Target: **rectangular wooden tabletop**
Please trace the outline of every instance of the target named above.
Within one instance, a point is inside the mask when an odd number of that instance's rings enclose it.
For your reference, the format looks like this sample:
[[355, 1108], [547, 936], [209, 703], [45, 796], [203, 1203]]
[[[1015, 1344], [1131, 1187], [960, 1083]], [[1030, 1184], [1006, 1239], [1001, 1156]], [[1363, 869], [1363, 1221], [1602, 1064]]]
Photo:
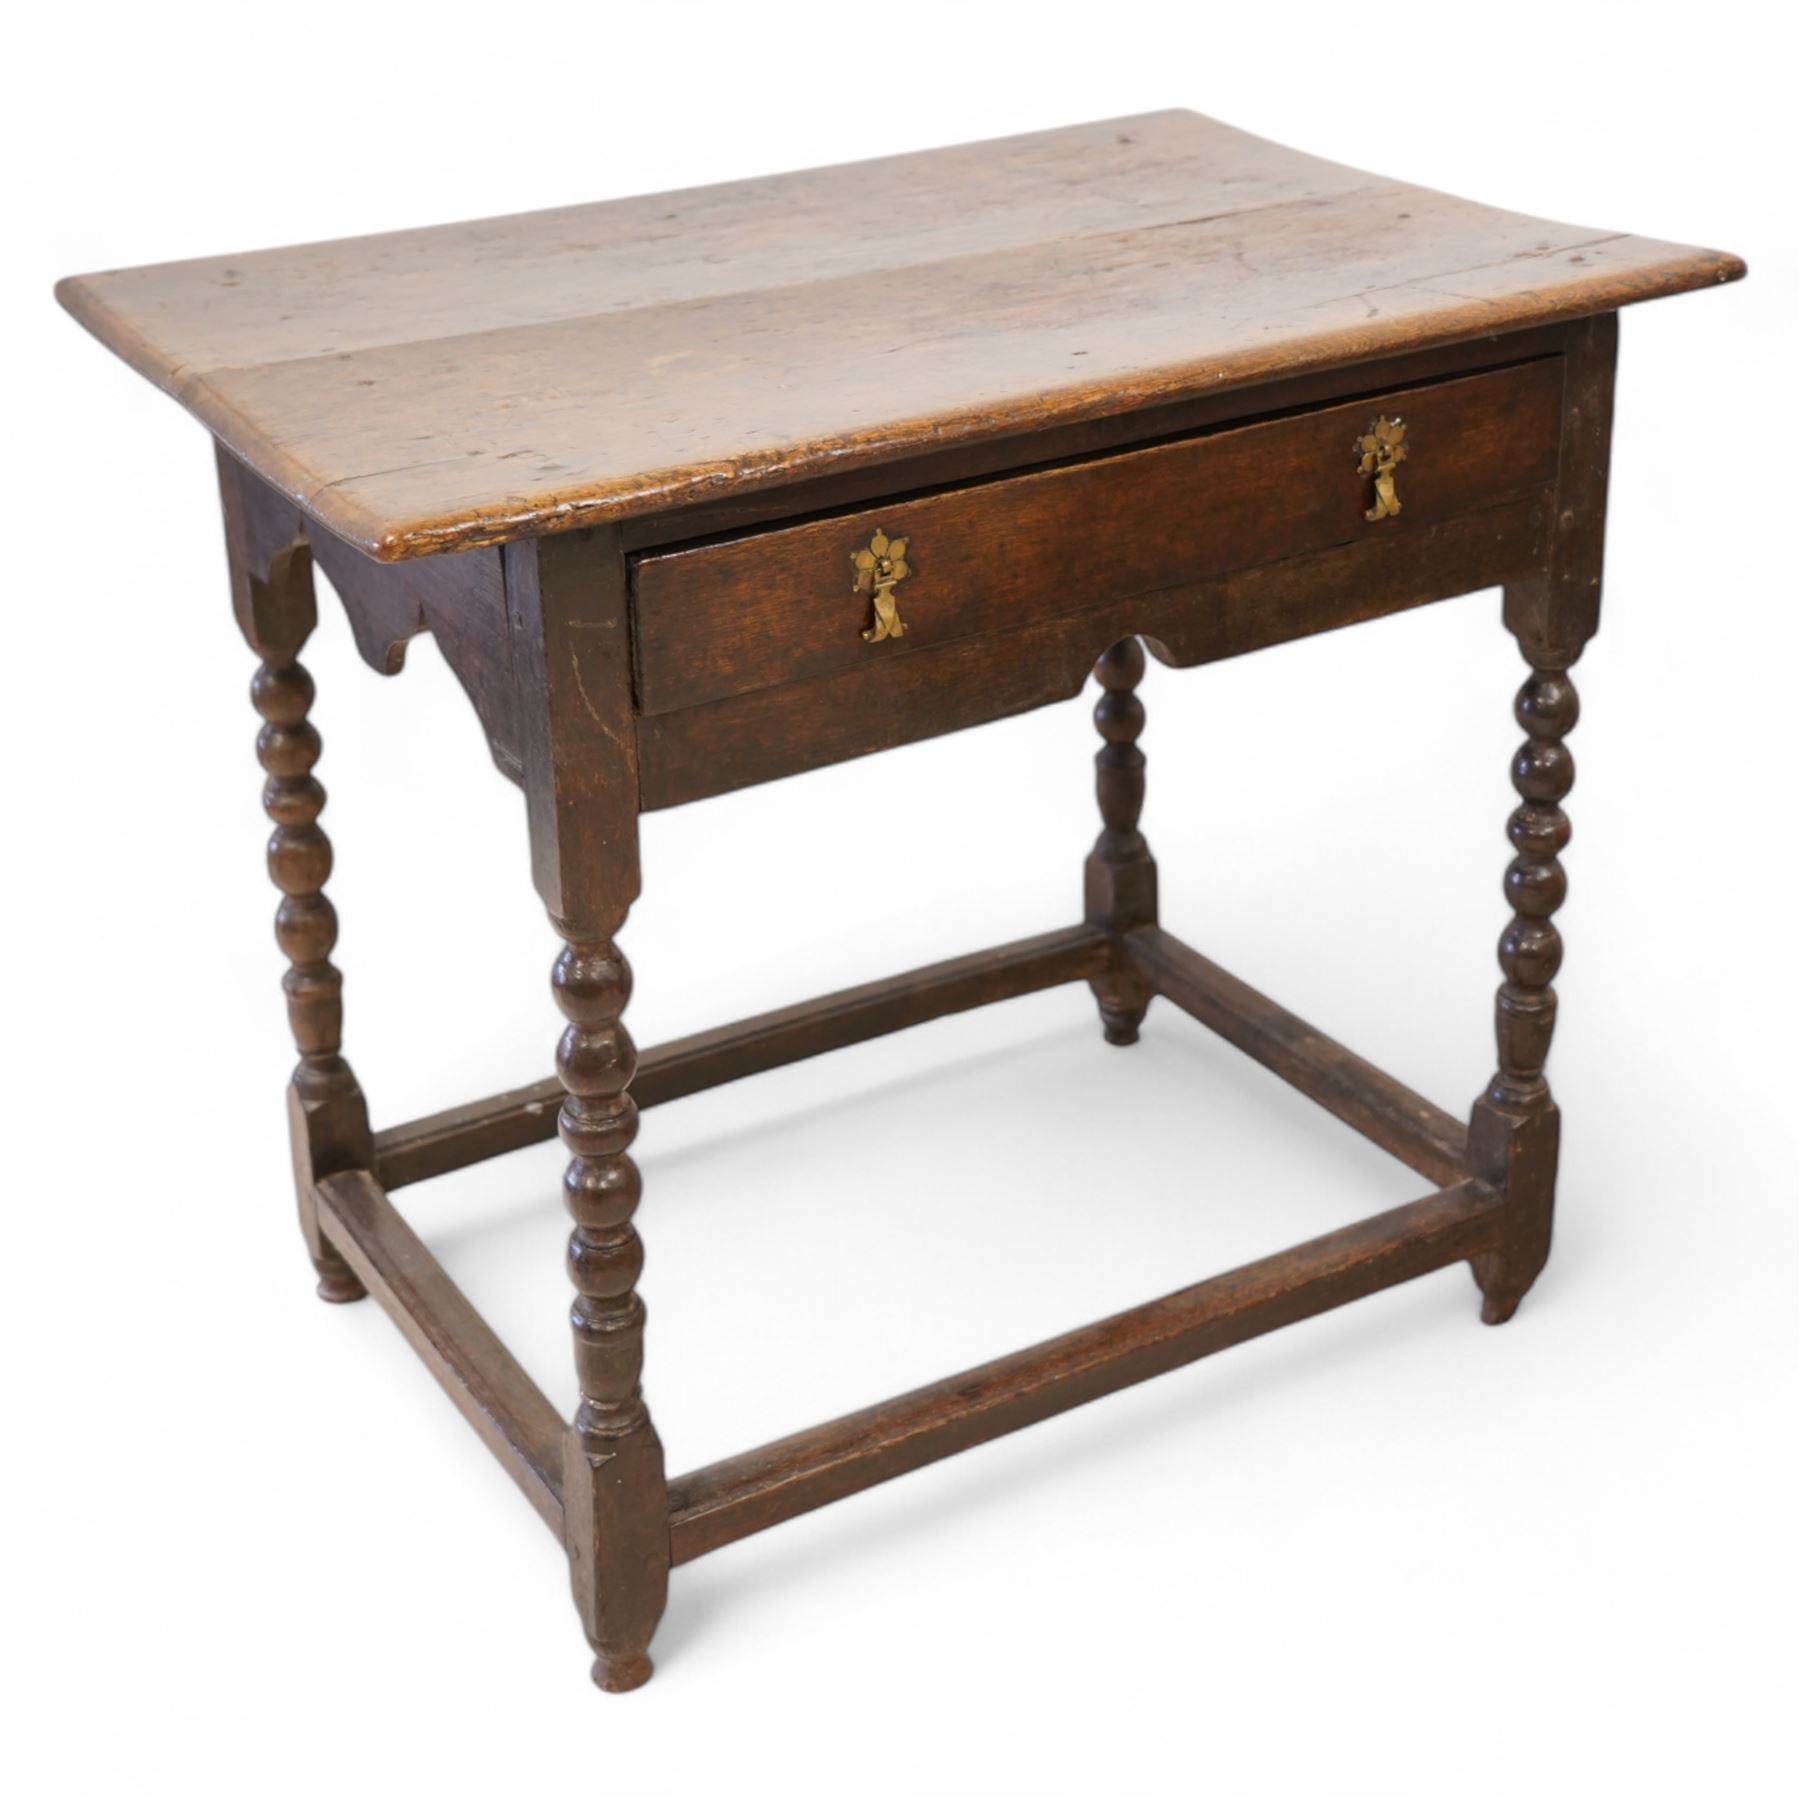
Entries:
[[1741, 276], [1735, 256], [1504, 212], [1300, 154], [1189, 112], [1171, 111], [777, 177], [421, 230], [72, 277], [57, 296], [90, 331], [197, 415], [226, 445], [333, 531], [385, 562], [663, 510], [685, 502], [1406, 350], [1580, 316]]

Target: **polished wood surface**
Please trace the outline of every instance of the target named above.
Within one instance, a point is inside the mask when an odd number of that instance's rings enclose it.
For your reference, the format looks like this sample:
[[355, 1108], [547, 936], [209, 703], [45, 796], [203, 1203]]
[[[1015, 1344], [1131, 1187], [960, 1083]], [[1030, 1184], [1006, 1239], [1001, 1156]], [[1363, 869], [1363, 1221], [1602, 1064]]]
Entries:
[[1188, 112], [1171, 111], [840, 167], [536, 214], [69, 278], [58, 293], [78, 319], [328, 529], [387, 561], [675, 509], [723, 490], [778, 486], [935, 447], [1006, 437], [1407, 350], [1577, 317], [1737, 277], [1743, 264], [1720, 253], [1513, 214], [1307, 156]]
[[[658, 1045], [641, 1053], [630, 1089], [640, 1110], [949, 1015], [1098, 974], [1117, 960], [1109, 933], [1096, 925], [1062, 929], [902, 973]], [[391, 1190], [554, 1137], [565, 1090], [559, 1076], [376, 1133], [374, 1144], [377, 1172]]]
[[[1383, 523], [1383, 536], [1399, 537], [1548, 488], [1556, 473], [1563, 361], [1550, 356], [1456, 380], [1380, 392], [1357, 400], [1006, 478], [998, 478], [794, 525], [640, 555], [632, 564], [639, 709], [657, 715], [763, 687], [888, 663], [984, 632], [1009, 632], [1055, 617], [1371, 536], [1369, 481], [1357, 472], [1356, 435], [1380, 415], [1404, 416], [1416, 452], [1401, 470], [1405, 510]], [[848, 558], [877, 532], [907, 541], [910, 573], [895, 593], [907, 634], [876, 645], [863, 639], [871, 602], [853, 587]]]
[[1468, 1181], [929, 1386], [678, 1478], [669, 1484], [673, 1560], [681, 1563], [832, 1501], [1258, 1336], [1486, 1251], [1499, 1228], [1500, 1203], [1492, 1188]]
[[1509, 1202], [1498, 1247], [1471, 1264], [1484, 1296], [1483, 1319], [1496, 1325], [1510, 1318], [1546, 1264], [1550, 1249], [1561, 1119], [1545, 1073], [1558, 1008], [1553, 981], [1561, 966], [1564, 942], [1552, 918], [1566, 897], [1567, 877], [1560, 857], [1571, 839], [1571, 823], [1562, 805], [1574, 785], [1575, 763], [1566, 741], [1580, 712], [1571, 670], [1599, 625], [1618, 322], [1612, 315], [1586, 322], [1572, 335], [1567, 354], [1569, 389], [1562, 455], [1561, 504], [1545, 564], [1534, 576], [1506, 587], [1502, 615], [1532, 671], [1515, 698], [1514, 714], [1525, 735], [1511, 763], [1512, 782], [1520, 801], [1507, 822], [1507, 836], [1515, 853], [1505, 873], [1504, 892], [1513, 913], [1497, 946], [1502, 979], [1494, 1004], [1498, 1067], [1470, 1114], [1470, 1167], [1505, 1191]]
[[[1509, 1320], [1546, 1265], [1560, 1124], [1548, 1081], [1577, 701], [1570, 671], [1599, 624], [1618, 306], [1741, 274], [1733, 257], [1534, 222], [1319, 162], [1180, 112], [731, 187], [65, 283], [65, 302], [215, 429], [234, 612], [261, 663], [254, 684], [291, 1030], [301, 1056], [289, 1092], [300, 1221], [326, 1299], [376, 1297], [563, 1544], [597, 1683], [616, 1692], [644, 1683], [673, 1567], [806, 1511], [1234, 1344], [1457, 1261], [1470, 1265], [1488, 1324]], [[1112, 1046], [1197, 1020], [1435, 1185], [1424, 1199], [671, 1482], [646, 1396], [637, 1110], [965, 1009], [1084, 980]], [[1160, 923], [1157, 868], [1144, 832], [1147, 654], [1184, 669], [1495, 586], [1523, 658], [1493, 1077], [1463, 1123], [1185, 945]], [[1099, 833], [1082, 871], [1080, 923], [690, 1036], [638, 1056], [624, 1020], [632, 976], [617, 941], [640, 891], [642, 814], [1072, 698], [1093, 675]], [[532, 876], [560, 944], [551, 979], [562, 1022], [550, 1078], [377, 1133], [345, 1053], [311, 680], [297, 658], [316, 620], [313, 563], [328, 572], [365, 661], [394, 675], [414, 634], [429, 629], [470, 698], [498, 768], [523, 789]], [[578, 1407], [563, 1421], [399, 1216], [389, 1192], [556, 1135], [562, 1137]], [[852, 558], [881, 532], [907, 541], [896, 632]]]
[[334, 861], [331, 844], [319, 822], [327, 796], [314, 771], [322, 751], [321, 737], [310, 719], [315, 685], [298, 656], [318, 622], [310, 553], [306, 542], [260, 543], [256, 524], [264, 492], [234, 461], [220, 458], [220, 487], [234, 615], [244, 638], [261, 660], [251, 682], [251, 700], [262, 721], [254, 746], [264, 774], [263, 807], [274, 828], [265, 848], [269, 877], [283, 896], [276, 911], [275, 938], [289, 966], [281, 977], [291, 1034], [299, 1056], [286, 1093], [299, 1218], [323, 1299], [342, 1304], [362, 1299], [365, 1289], [320, 1225], [316, 1184], [325, 1177], [372, 1165], [373, 1145], [366, 1099], [342, 1050], [343, 978], [331, 957], [339, 933], [336, 911], [324, 889]]
[[1549, 529], [1553, 504], [1548, 494], [1524, 498], [1411, 532], [1374, 527], [1356, 542], [1007, 629], [953, 640], [926, 652], [884, 657], [878, 645], [863, 666], [830, 676], [755, 690], [700, 706], [638, 719], [636, 745], [640, 806], [647, 811], [670, 807], [1013, 715], [1076, 696], [1101, 652], [1125, 635], [1140, 636], [1173, 667], [1190, 667], [1505, 583], [1535, 567]]
[[393, 1206], [381, 1184], [366, 1171], [353, 1169], [324, 1179], [315, 1189], [320, 1218], [333, 1243], [363, 1289], [373, 1295], [540, 1515], [560, 1537], [563, 1531], [563, 1419]]
[[1139, 970], [1147, 986], [1421, 1175], [1443, 1183], [1457, 1179], [1468, 1166], [1468, 1133], [1463, 1123], [1157, 926], [1131, 929], [1120, 946], [1126, 959]]
[[1102, 743], [1096, 754], [1096, 797], [1103, 825], [1084, 867], [1084, 914], [1089, 926], [1104, 933], [1112, 953], [1105, 969], [1091, 978], [1106, 1041], [1120, 1047], [1134, 1043], [1155, 989], [1125, 951], [1126, 933], [1155, 926], [1158, 910], [1158, 871], [1139, 823], [1147, 789], [1147, 757], [1139, 745], [1147, 714], [1137, 691], [1146, 666], [1144, 646], [1130, 636], [1109, 647], [1096, 662], [1094, 676], [1100, 691], [1092, 717]]

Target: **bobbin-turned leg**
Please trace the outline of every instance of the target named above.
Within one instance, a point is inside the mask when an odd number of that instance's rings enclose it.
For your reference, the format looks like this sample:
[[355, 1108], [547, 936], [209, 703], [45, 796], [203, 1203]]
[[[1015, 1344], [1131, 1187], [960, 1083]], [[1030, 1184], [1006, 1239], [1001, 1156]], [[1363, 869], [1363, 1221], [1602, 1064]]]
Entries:
[[1536, 665], [1515, 700], [1515, 714], [1527, 735], [1513, 762], [1512, 777], [1522, 801], [1511, 816], [1507, 833], [1517, 852], [1506, 874], [1506, 890], [1515, 912], [1498, 945], [1503, 981], [1496, 998], [1497, 1073], [1472, 1112], [1470, 1144], [1474, 1168], [1500, 1185], [1506, 1197], [1500, 1250], [1473, 1260], [1473, 1270], [1484, 1296], [1482, 1318], [1492, 1325], [1507, 1321], [1543, 1267], [1549, 1252], [1560, 1121], [1544, 1072], [1554, 1026], [1557, 997], [1552, 983], [1562, 958], [1562, 940], [1552, 918], [1567, 892], [1559, 854], [1569, 842], [1570, 822], [1560, 803], [1572, 787], [1575, 765], [1563, 739], [1576, 723], [1579, 702], [1567, 671]]
[[283, 895], [276, 916], [276, 939], [290, 965], [282, 981], [292, 1033], [300, 1058], [290, 1082], [288, 1104], [300, 1223], [325, 1301], [346, 1302], [362, 1298], [365, 1289], [320, 1230], [314, 1184], [328, 1176], [375, 1166], [365, 1098], [342, 1051], [342, 976], [329, 957], [337, 936], [336, 914], [323, 889], [332, 865], [332, 848], [318, 821], [327, 795], [312, 771], [321, 752], [320, 736], [308, 717], [314, 695], [313, 681], [297, 657], [317, 621], [309, 550], [296, 539], [262, 556], [246, 517], [244, 492], [233, 463], [221, 456], [221, 474], [235, 610], [246, 639], [262, 660], [250, 686], [253, 703], [263, 721], [255, 747], [266, 776], [262, 801], [274, 828], [266, 849], [270, 876]]
[[1575, 766], [1565, 740], [1577, 722], [1578, 700], [1569, 672], [1598, 626], [1617, 320], [1609, 315], [1586, 321], [1566, 358], [1564, 420], [1554, 528], [1545, 573], [1506, 587], [1503, 616], [1532, 670], [1515, 699], [1515, 714], [1526, 735], [1511, 768], [1520, 803], [1507, 824], [1515, 854], [1504, 883], [1514, 913], [1498, 945], [1503, 980], [1496, 998], [1497, 1071], [1471, 1113], [1469, 1146], [1472, 1171], [1504, 1196], [1498, 1248], [1471, 1261], [1486, 1324], [1507, 1322], [1544, 1267], [1550, 1248], [1561, 1118], [1544, 1074], [1556, 1016], [1555, 980], [1564, 950], [1553, 916], [1566, 896], [1566, 879], [1560, 858], [1570, 839], [1570, 823], [1562, 805], [1574, 782]]
[[[1092, 716], [1103, 743], [1096, 755], [1096, 789], [1103, 827], [1085, 864], [1085, 915], [1088, 922], [1105, 926], [1116, 939], [1134, 927], [1157, 922], [1157, 869], [1138, 824], [1145, 794], [1145, 758], [1137, 742], [1146, 720], [1143, 705], [1135, 691], [1145, 670], [1145, 652], [1135, 636], [1112, 645], [1098, 660], [1094, 671], [1102, 691]], [[1117, 1046], [1134, 1043], [1154, 989], [1120, 950], [1107, 971], [1090, 982], [1099, 1005], [1106, 1041]]]
[[640, 1388], [646, 1310], [636, 1291], [644, 1250], [633, 1223], [641, 1183], [629, 1150], [637, 1131], [637, 1107], [629, 1091], [637, 1055], [621, 1017], [630, 991], [630, 972], [614, 941], [639, 890], [636, 745], [624, 560], [615, 532], [592, 531], [510, 544], [502, 553], [521, 717], [534, 880], [565, 946], [555, 964], [552, 987], [566, 1022], [555, 1061], [564, 1092], [558, 1129], [570, 1156], [562, 1187], [573, 1224], [566, 1262], [577, 1293], [571, 1316], [580, 1401], [564, 1440], [564, 1527], [575, 1600], [592, 1652], [594, 1682], [614, 1693], [641, 1686], [653, 1672], [647, 1648], [664, 1608], [671, 1551], [663, 1452]]
[[619, 1692], [642, 1686], [653, 1670], [646, 1648], [665, 1604], [668, 1557], [663, 1453], [641, 1392], [645, 1308], [635, 1289], [644, 1251], [632, 1221], [642, 1186], [628, 1149], [638, 1129], [636, 1105], [627, 1089], [635, 1067], [635, 1048], [620, 1016], [630, 992], [630, 968], [610, 939], [570, 937], [553, 970], [554, 993], [568, 1023], [557, 1048], [557, 1068], [566, 1090], [558, 1131], [571, 1156], [562, 1185], [573, 1224], [567, 1263], [578, 1294], [571, 1313], [580, 1396], [566, 1466], [565, 1504], [584, 1525], [569, 1537], [577, 1594], [595, 1657], [593, 1679], [605, 1690]]

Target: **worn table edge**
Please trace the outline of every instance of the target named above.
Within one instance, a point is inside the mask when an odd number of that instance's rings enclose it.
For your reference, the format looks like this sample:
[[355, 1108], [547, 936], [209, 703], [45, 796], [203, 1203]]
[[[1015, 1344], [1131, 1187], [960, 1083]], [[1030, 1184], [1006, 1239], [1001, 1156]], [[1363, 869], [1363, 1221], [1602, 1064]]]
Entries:
[[[228, 449], [323, 528], [379, 563], [395, 563], [679, 511], [723, 494], [765, 492], [832, 474], [876, 467], [925, 453], [980, 445], [1019, 434], [1023, 424], [1005, 408], [987, 405], [891, 422], [882, 433], [779, 445], [722, 461], [682, 463], [618, 479], [518, 495], [515, 504], [464, 509], [400, 520], [362, 505], [340, 483], [320, 485], [306, 466], [274, 444], [218, 394], [201, 371], [162, 367], [146, 341], [88, 285], [95, 277], [76, 274], [56, 283], [56, 300], [95, 338], [190, 411]], [[1473, 300], [1426, 320], [1400, 317], [1367, 331], [1354, 355], [1345, 355], [1341, 333], [1327, 331], [1291, 340], [1274, 360], [1265, 348], [1146, 370], [1139, 375], [1046, 390], [1035, 398], [1030, 429], [1039, 432], [1319, 372], [1571, 321], [1744, 278], [1747, 263], [1729, 252], [1670, 244], [1664, 259], [1585, 282], [1559, 306], [1524, 296], [1507, 306]]]

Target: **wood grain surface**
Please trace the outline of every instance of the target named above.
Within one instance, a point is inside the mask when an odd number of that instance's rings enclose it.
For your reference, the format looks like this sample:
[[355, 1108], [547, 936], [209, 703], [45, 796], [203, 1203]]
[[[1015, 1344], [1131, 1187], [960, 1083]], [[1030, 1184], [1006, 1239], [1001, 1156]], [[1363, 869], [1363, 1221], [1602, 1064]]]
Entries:
[[1551, 495], [1524, 498], [1404, 534], [1372, 529], [1362, 541], [1039, 621], [1012, 631], [959, 638], [935, 648], [819, 678], [762, 688], [680, 711], [638, 717], [636, 745], [641, 811], [671, 807], [1011, 716], [1076, 696], [1101, 652], [1125, 635], [1141, 635], [1159, 659], [1177, 668], [1214, 661], [1511, 581], [1541, 561]]
[[950, 446], [1007, 437], [1335, 365], [1561, 320], [1736, 278], [1744, 264], [1728, 255], [1500, 211], [1306, 156], [1188, 112], [1175, 111], [710, 188], [316, 245], [73, 277], [57, 293], [82, 324], [195, 413], [229, 448], [324, 525], [383, 562], [618, 520]]
[[[1380, 535], [1407, 535], [1542, 488], [1555, 478], [1562, 405], [1562, 359], [1550, 358], [1031, 473], [883, 503], [876, 507], [639, 557], [632, 573], [638, 704], [644, 715], [669, 712], [769, 686], [900, 660], [982, 632], [1009, 635], [1028, 625], [1117, 600]], [[878, 530], [907, 541], [910, 573], [896, 591], [906, 636], [872, 645], [863, 638], [872, 602], [853, 586], [850, 556]], [[1372, 484], [1359, 473], [1355, 439], [1379, 413], [1406, 418], [1411, 453], [1400, 474], [1404, 511], [1376, 528], [1366, 519]]]

